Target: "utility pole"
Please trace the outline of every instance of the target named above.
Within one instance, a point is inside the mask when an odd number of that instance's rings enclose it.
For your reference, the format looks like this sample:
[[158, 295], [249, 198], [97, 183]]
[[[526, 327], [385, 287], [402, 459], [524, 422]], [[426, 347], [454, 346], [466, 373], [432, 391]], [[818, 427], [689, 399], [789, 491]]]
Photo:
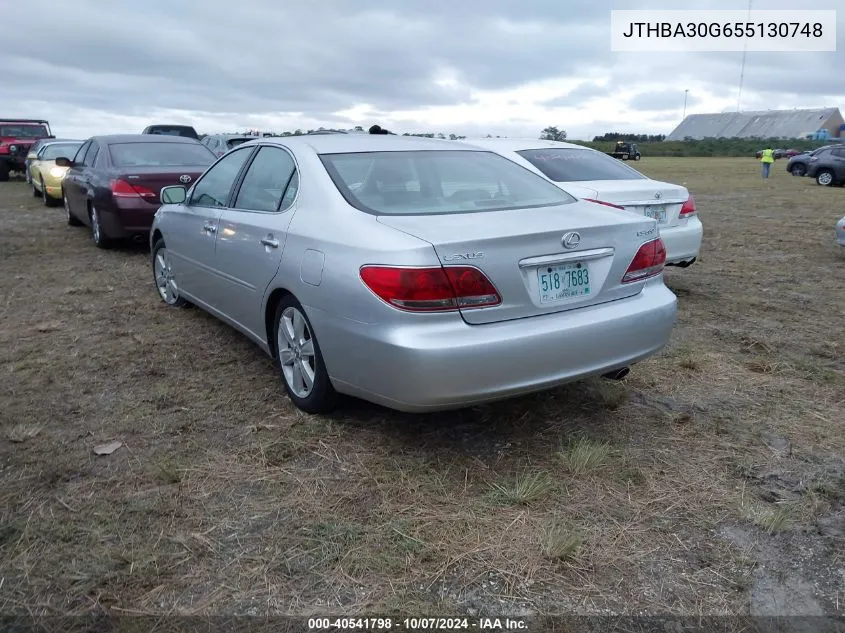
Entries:
[[685, 118], [686, 109], [687, 105], [687, 98], [689, 90], [690, 89], [685, 89], [684, 94], [684, 100], [683, 113], [682, 120], [686, 119]]

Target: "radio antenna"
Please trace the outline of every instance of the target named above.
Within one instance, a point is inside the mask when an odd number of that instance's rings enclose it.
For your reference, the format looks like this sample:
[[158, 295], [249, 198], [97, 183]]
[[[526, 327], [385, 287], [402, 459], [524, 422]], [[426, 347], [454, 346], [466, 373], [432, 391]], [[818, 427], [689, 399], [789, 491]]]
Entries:
[[[743, 90], [744, 74], [746, 61], [748, 44], [748, 36], [746, 32], [744, 40], [744, 46], [741, 64], [741, 69], [738, 94], [737, 111], [739, 113], [741, 108], [742, 88]], [[749, 0], [748, 9], [748, 22], [751, 22], [751, 13], [753, 0]]]

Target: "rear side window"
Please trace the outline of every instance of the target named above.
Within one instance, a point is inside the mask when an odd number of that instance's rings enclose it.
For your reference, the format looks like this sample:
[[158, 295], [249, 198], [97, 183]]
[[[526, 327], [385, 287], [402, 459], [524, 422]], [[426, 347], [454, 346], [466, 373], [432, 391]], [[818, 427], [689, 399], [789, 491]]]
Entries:
[[485, 151], [466, 151], [426, 150], [412, 151], [324, 154], [320, 157], [330, 176], [341, 193], [352, 206], [368, 213], [390, 215], [412, 215], [477, 212], [560, 205], [575, 202], [574, 198], [534, 173], [499, 155]]
[[109, 145], [109, 151], [114, 165], [118, 167], [159, 166], [209, 166], [215, 159], [214, 154], [206, 147], [198, 143], [184, 142], [140, 142], [138, 143], [117, 143]]
[[556, 148], [520, 150], [517, 153], [529, 162], [551, 180], [555, 182], [571, 182], [601, 180], [639, 180], [648, 178], [614, 158], [602, 153], [587, 149]]

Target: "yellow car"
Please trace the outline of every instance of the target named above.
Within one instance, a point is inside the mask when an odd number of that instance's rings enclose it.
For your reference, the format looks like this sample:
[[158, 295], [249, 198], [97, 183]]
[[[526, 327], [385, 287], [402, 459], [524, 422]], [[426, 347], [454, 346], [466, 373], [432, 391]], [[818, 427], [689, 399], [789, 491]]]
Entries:
[[63, 156], [72, 160], [83, 141], [48, 142], [40, 148], [30, 165], [29, 170], [33, 194], [34, 197], [40, 197], [46, 206], [52, 206], [59, 203], [62, 198], [62, 180], [68, 168], [55, 165], [55, 159]]

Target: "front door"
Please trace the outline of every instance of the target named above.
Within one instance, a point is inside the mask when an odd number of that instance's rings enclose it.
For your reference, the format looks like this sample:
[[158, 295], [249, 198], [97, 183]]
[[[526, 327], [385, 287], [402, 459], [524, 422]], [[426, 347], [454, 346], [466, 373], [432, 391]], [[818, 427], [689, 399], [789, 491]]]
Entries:
[[199, 301], [214, 307], [213, 297], [215, 244], [222, 212], [231, 202], [232, 191], [244, 165], [254, 149], [245, 148], [237, 152], [233, 152], [210, 167], [192, 187], [184, 204], [178, 206], [174, 213], [168, 215], [168, 225], [166, 229], [167, 248], [171, 255], [174, 275], [182, 290]]
[[247, 169], [232, 208], [224, 210], [220, 220], [215, 256], [215, 264], [222, 281], [218, 287], [222, 293], [216, 298], [223, 312], [240, 326], [262, 340], [266, 339], [263, 314], [261, 308], [265, 292], [279, 268], [300, 180], [292, 156], [288, 151], [276, 146], [262, 146]]
[[82, 173], [84, 169], [84, 158], [87, 152], [92, 145], [92, 141], [89, 140], [80, 147], [75, 156], [67, 157], [72, 160], [73, 164], [68, 170], [63, 180], [63, 185], [66, 197], [73, 214], [81, 218], [87, 217], [87, 211], [81, 206], [82, 177]]

